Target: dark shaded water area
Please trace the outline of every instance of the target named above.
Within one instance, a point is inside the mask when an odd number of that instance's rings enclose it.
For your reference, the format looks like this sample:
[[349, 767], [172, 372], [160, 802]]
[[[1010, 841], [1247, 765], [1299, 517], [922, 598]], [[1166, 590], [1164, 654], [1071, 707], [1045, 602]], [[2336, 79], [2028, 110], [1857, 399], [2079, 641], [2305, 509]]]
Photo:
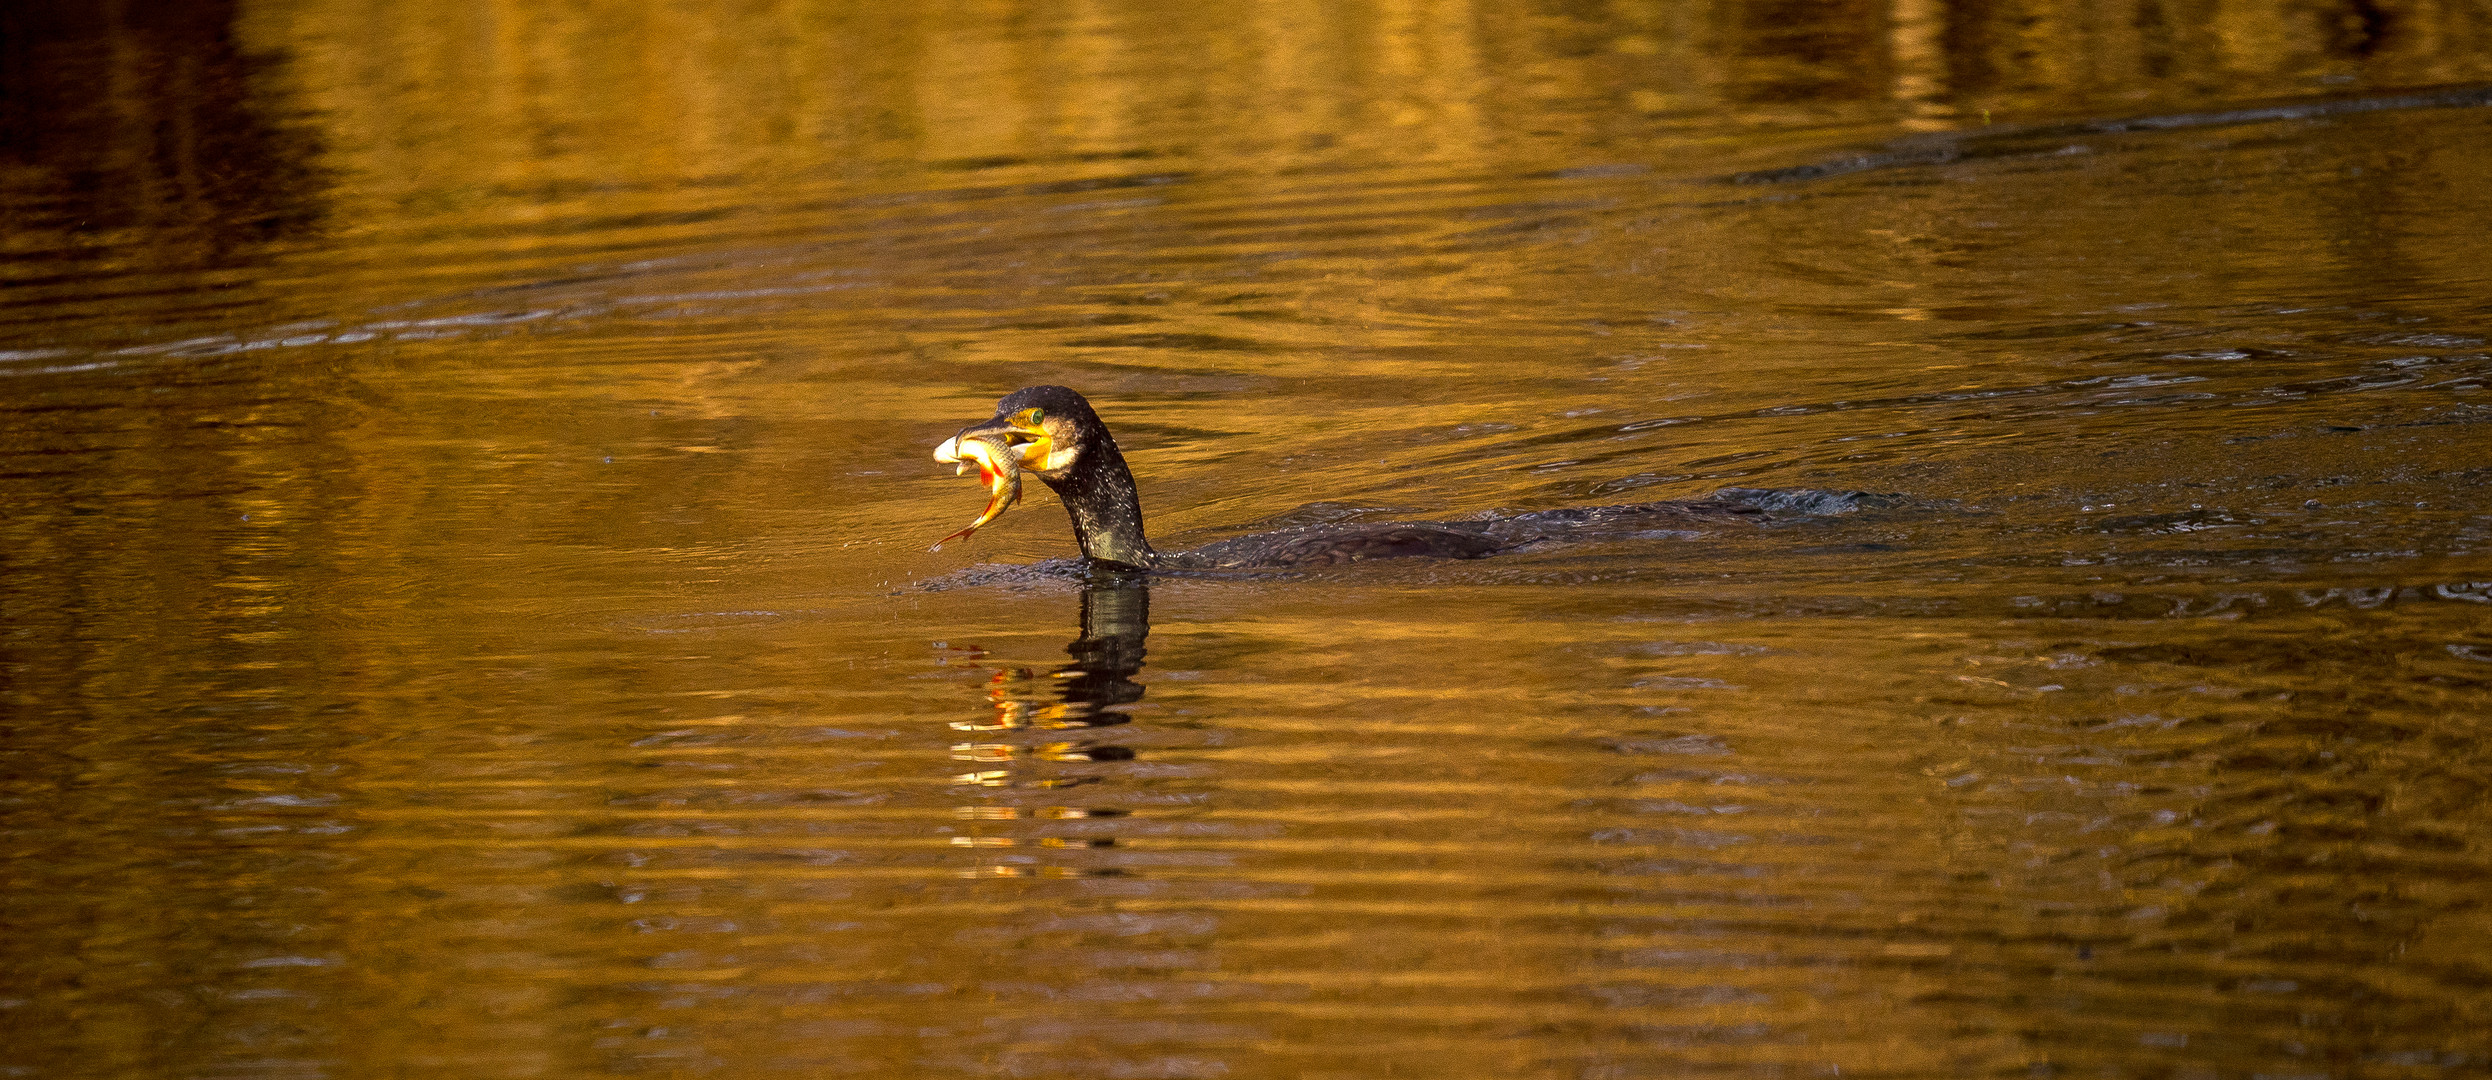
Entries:
[[[7, 1076], [762, 1075], [1075, 1077], [1730, 1076], [2444, 1077], [2492, 1072], [2492, 759], [2481, 739], [2492, 694], [2492, 13], [2479, 4], [1535, 3], [405, 6], [288, 2], [0, 11], [0, 445], [0, 1016]], [[1142, 577], [1080, 574], [1063, 514], [1042, 491], [970, 540], [926, 551], [984, 499], [928, 452], [1018, 385], [1076, 386], [1115, 428], [1163, 547], [1304, 522], [1482, 517], [1744, 490], [1772, 520], [1618, 532], [1481, 559]]]

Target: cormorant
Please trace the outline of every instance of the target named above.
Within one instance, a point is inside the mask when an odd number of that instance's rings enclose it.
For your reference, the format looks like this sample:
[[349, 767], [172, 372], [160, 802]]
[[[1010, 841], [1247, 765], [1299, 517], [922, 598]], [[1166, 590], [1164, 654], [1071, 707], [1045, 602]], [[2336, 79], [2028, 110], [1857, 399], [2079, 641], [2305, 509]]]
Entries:
[[1062, 386], [1032, 386], [1004, 396], [991, 420], [966, 427], [933, 451], [937, 462], [978, 467], [992, 494], [986, 511], [971, 525], [943, 541], [965, 536], [997, 517], [1018, 500], [1020, 472], [1034, 473], [1055, 492], [1068, 510], [1083, 555], [1094, 563], [1125, 569], [1213, 569], [1304, 566], [1400, 557], [1477, 558], [1508, 551], [1590, 526], [1649, 528], [1670, 524], [1764, 520], [1758, 507], [1726, 502], [1664, 502], [1544, 511], [1479, 521], [1341, 523], [1301, 526], [1228, 539], [1185, 552], [1155, 551], [1145, 536], [1138, 490], [1116, 441], [1083, 395]]

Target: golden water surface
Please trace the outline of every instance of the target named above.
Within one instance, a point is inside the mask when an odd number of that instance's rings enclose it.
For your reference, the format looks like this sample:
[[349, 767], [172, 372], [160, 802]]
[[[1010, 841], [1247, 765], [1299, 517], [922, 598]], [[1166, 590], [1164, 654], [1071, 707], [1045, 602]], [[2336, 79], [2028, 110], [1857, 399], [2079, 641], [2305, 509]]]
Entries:
[[[1890, 0], [716, 3], [232, 0], [147, 6], [32, 0], [0, 15], [0, 1015], [5, 1076], [1665, 1077], [2462, 1077], [2492, 1072], [2492, 350], [2492, 10], [2478, 0]], [[927, 452], [1018, 385], [1079, 387], [1117, 430], [1164, 548], [1280, 522], [1463, 516], [1762, 489], [1770, 525], [1702, 525], [1467, 560], [1117, 579], [1078, 572], [1064, 515], [1042, 491], [970, 540], [927, 552], [984, 499]]]

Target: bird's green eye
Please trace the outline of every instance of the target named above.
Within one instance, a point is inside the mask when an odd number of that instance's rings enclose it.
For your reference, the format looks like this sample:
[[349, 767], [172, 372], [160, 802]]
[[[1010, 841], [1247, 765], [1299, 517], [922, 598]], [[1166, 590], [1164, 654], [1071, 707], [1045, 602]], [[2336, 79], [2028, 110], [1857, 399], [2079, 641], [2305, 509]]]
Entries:
[[1033, 408], [1027, 412], [1028, 423], [1032, 425], [1037, 425], [1044, 422], [1045, 416], [1043, 409]]

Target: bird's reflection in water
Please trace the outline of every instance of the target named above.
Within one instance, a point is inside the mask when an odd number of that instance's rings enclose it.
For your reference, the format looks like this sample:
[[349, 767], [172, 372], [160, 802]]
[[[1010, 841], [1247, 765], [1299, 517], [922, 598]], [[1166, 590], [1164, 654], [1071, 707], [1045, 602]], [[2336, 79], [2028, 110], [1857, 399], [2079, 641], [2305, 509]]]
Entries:
[[1028, 668], [997, 668], [986, 688], [993, 714], [980, 720], [956, 722], [951, 726], [980, 740], [955, 744], [953, 758], [978, 766], [953, 778], [955, 783], [987, 797], [954, 813], [972, 824], [951, 840], [955, 846], [994, 849], [992, 860], [964, 872], [971, 876], [1115, 876], [1118, 868], [1093, 864], [1075, 852], [1112, 848], [1117, 844], [1088, 821], [1125, 816], [1122, 809], [1049, 805], [1063, 791], [1101, 783], [1113, 775], [1087, 766], [1133, 760], [1135, 752], [1098, 736], [1131, 719], [1117, 709], [1140, 699], [1146, 689], [1133, 678], [1144, 666], [1149, 625], [1148, 585], [1140, 577], [1119, 575], [1093, 580], [1081, 594], [1081, 635], [1066, 647], [1073, 660], [1044, 673]]

